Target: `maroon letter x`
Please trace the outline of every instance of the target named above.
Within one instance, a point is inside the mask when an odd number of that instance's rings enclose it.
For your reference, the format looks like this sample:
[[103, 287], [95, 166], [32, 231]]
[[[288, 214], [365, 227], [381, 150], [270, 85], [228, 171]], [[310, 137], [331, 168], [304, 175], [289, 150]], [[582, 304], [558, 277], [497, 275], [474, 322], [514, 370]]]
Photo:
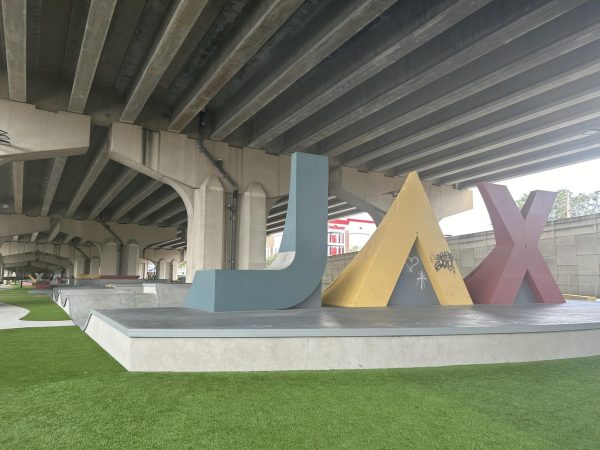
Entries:
[[538, 249], [538, 241], [546, 222], [554, 201], [556, 193], [544, 191], [535, 191], [530, 193], [521, 211], [516, 206], [506, 186], [480, 182], [477, 186], [484, 200], [493, 225], [496, 242], [494, 250], [465, 278], [465, 282], [474, 303], [497, 304], [513, 304], [525, 279], [537, 301], [544, 303], [564, 303], [564, 298]]

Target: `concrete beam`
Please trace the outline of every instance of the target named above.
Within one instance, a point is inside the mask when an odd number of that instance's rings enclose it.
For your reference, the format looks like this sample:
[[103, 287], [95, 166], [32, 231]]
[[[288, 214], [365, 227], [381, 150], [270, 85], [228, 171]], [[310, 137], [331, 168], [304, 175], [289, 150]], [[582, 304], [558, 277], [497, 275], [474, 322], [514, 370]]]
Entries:
[[51, 207], [57, 189], [61, 179], [62, 175], [67, 159], [66, 157], [58, 157], [53, 160], [51, 172], [48, 182], [46, 186], [45, 191], [42, 207], [40, 213], [41, 216], [47, 216]]
[[30, 241], [33, 243], [35, 243], [39, 234], [39, 232], [33, 232]]
[[[285, 134], [276, 149], [292, 153], [296, 151], [305, 151], [320, 141], [403, 98], [461, 68], [522, 35], [582, 4], [582, 0], [565, 1], [555, 0], [541, 5], [521, 2], [502, 2], [495, 4], [492, 10], [485, 9], [467, 29], [457, 27], [448, 37], [442, 47], [433, 47], [423, 46], [346, 94]], [[323, 145], [323, 151], [330, 150]]]
[[23, 235], [38, 232], [45, 232], [49, 230], [50, 226], [50, 219], [46, 217], [33, 217], [16, 214], [0, 214], [0, 237], [11, 237], [15, 235]]
[[90, 118], [84, 115], [65, 112], [53, 112], [39, 110], [33, 105], [5, 100], [0, 100], [0, 129], [5, 130], [10, 138], [11, 145], [0, 145], [0, 164], [20, 160], [39, 159], [82, 154], [87, 151], [90, 139]]
[[[534, 153], [519, 154], [513, 155], [505, 155], [497, 158], [493, 157], [492, 161], [486, 167], [464, 171], [459, 175], [443, 178], [450, 181], [454, 184], [460, 184], [469, 180], [494, 177], [499, 173], [510, 172], [514, 170], [519, 170], [523, 167], [531, 166], [540, 163], [566, 157], [570, 155], [575, 156], [593, 151], [597, 151], [600, 147], [600, 140], [596, 136], [593, 140], [582, 139], [580, 145], [564, 144], [556, 146], [549, 146]], [[502, 161], [501, 166], [494, 163]]]
[[88, 13], [86, 25], [79, 56], [68, 108], [71, 112], [83, 113], [102, 51], [116, 4], [116, 0], [91, 0]]
[[279, 55], [283, 60], [279, 67], [265, 66], [263, 70], [254, 77], [254, 84], [244, 86], [224, 108], [223, 112], [216, 117], [216, 123], [210, 139], [223, 140], [281, 93], [307, 73], [392, 5], [396, 0], [345, 0], [341, 9], [338, 4], [332, 4], [331, 13], [327, 8], [310, 24], [306, 28], [305, 35], [289, 43], [283, 54]]
[[73, 197], [64, 217], [71, 218], [77, 210], [85, 197], [101, 173], [108, 163], [108, 146], [109, 148], [108, 140], [105, 140], [100, 151], [98, 153], [88, 168], [84, 179]]
[[151, 224], [154, 225], [159, 225], [165, 222], [169, 219], [183, 212], [186, 212], [186, 207], [182, 203], [182, 205], [175, 207], [177, 208], [172, 208], [162, 213], [157, 217], [153, 219]]
[[317, 111], [397, 61], [425, 43], [439, 35], [490, 2], [490, 0], [445, 0], [431, 6], [423, 2], [415, 4], [407, 3], [393, 14], [389, 14], [382, 17], [374, 30], [350, 48], [342, 48], [322, 63], [314, 74], [309, 74], [305, 80], [289, 89], [252, 119], [244, 145], [256, 148], [260, 148]]
[[593, 149], [578, 153], [542, 161], [529, 163], [521, 166], [504, 171], [498, 172], [492, 175], [487, 175], [481, 178], [475, 178], [462, 182], [458, 185], [462, 188], [471, 187], [481, 181], [500, 181], [528, 174], [552, 169], [590, 160], [597, 159], [600, 152], [600, 146]]
[[[405, 125], [505, 81], [594, 41], [600, 37], [600, 24], [596, 22], [588, 26], [555, 42], [557, 32], [549, 29], [540, 30], [515, 42], [514, 47], [509, 44], [489, 57], [489, 61], [483, 61], [477, 66], [484, 70], [481, 76], [477, 76], [465, 83], [469, 75], [467, 70], [472, 73], [477, 70], [472, 67], [462, 69], [465, 74], [457, 74], [451, 79], [456, 86], [443, 86], [444, 95], [439, 95], [434, 86], [429, 87], [427, 99], [432, 99], [406, 112], [402, 104], [393, 105], [380, 112], [353, 125], [352, 129], [341, 134], [332, 145], [328, 144], [325, 153], [329, 156], [337, 156], [395, 130]], [[600, 3], [595, 12], [600, 15]], [[542, 42], [542, 46], [536, 51], [531, 50], [539, 47]]]
[[13, 208], [14, 214], [23, 214], [23, 201], [24, 179], [24, 162], [22, 161], [12, 162], [12, 184], [13, 188], [14, 210]]
[[47, 243], [53, 243], [53, 242], [56, 238], [60, 232], [61, 230], [60, 222], [56, 222], [52, 228], [51, 229], [47, 239]]
[[21, 102], [26, 102], [26, 84], [27, 75], [26, 64], [27, 60], [26, 53], [27, 23], [27, 2], [22, 0], [2, 0], [2, 14], [4, 41], [4, 45], [6, 56], [6, 63], [8, 78], [8, 88], [10, 100]]
[[557, 139], [551, 138], [547, 139], [548, 135], [545, 135], [540, 143], [535, 143], [519, 142], [515, 144], [505, 147], [501, 153], [491, 155], [485, 154], [476, 156], [465, 160], [461, 160], [453, 164], [429, 171], [424, 171], [420, 175], [423, 179], [432, 180], [437, 180], [436, 184], [454, 184], [459, 181], [461, 174], [475, 169], [488, 167], [494, 164], [499, 163], [512, 157], [531, 154], [537, 151], [560, 146], [567, 148], [573, 148], [587, 145], [586, 143], [595, 141], [597, 137], [590, 138], [590, 134], [577, 134], [565, 137], [560, 133]]
[[168, 130], [180, 132], [208, 103], [287, 20], [303, 2], [303, 0], [256, 0], [249, 5], [249, 10], [242, 13], [240, 22], [229, 36], [200, 76], [196, 84], [185, 99], [177, 105]]
[[126, 187], [138, 174], [134, 171], [126, 168], [122, 174], [114, 181], [103, 195], [97, 202], [90, 214], [88, 218], [91, 220], [95, 219], [110, 203]]
[[148, 197], [158, 189], [163, 186], [163, 183], [156, 181], [149, 181], [146, 185], [133, 195], [120, 206], [113, 214], [110, 221], [117, 222], [130, 211], [142, 201]]
[[201, 13], [207, 4], [207, 0], [179, 0], [173, 8], [163, 28], [162, 33], [156, 42], [136, 80], [130, 92], [125, 106], [121, 115], [120, 121], [132, 123], [136, 120], [154, 90]]
[[[591, 60], [581, 62], [577, 57], [578, 63], [573, 69], [566, 67], [562, 57], [556, 60], [556, 64], [566, 70], [548, 78], [544, 77], [544, 73], [539, 74], [534, 79], [539, 81], [520, 89], [505, 93], [505, 89], [498, 88], [491, 99], [487, 96], [479, 96], [482, 100], [475, 106], [446, 120], [442, 119], [423, 129], [406, 136], [396, 138], [392, 133], [383, 137], [391, 142], [383, 145], [375, 140], [371, 142], [369, 146], [363, 150], [364, 154], [352, 157], [344, 157], [344, 164], [353, 167], [359, 167], [376, 159], [433, 137], [439, 134], [470, 123], [485, 116], [551, 91], [567, 84], [584, 78], [600, 71], [600, 64], [597, 60], [597, 54]], [[544, 72], [548, 72], [548, 68], [544, 67]], [[400, 135], [401, 129], [396, 133]]]
[[76, 236], [71, 234], [67, 234], [67, 235], [63, 241], [62, 243], [65, 244], [69, 244]]
[[[185, 188], [199, 189], [208, 176], [221, 176], [205, 155], [199, 151], [197, 141], [179, 133], [143, 131], [140, 126], [115, 122], [110, 128], [110, 158], [126, 166], [172, 186], [176, 189], [191, 211], [190, 193]], [[230, 146], [224, 142], [205, 140], [204, 145], [215, 158], [222, 160], [225, 168], [242, 188], [254, 181], [259, 181], [270, 198], [286, 195], [289, 185], [290, 159], [288, 155], [280, 156], [270, 155], [261, 150], [247, 148], [241, 149]], [[168, 159], [161, 155], [169, 154]]]
[[179, 195], [175, 192], [172, 192], [161, 198], [156, 200], [153, 205], [145, 209], [136, 215], [135, 217], [131, 218], [131, 222], [138, 223], [150, 215], [167, 205], [179, 199]]
[[[378, 170], [395, 169], [395, 174], [405, 173], [414, 170], [425, 171], [469, 157], [496, 150], [511, 144], [563, 129], [566, 135], [582, 134], [598, 127], [594, 120], [600, 117], [600, 101], [596, 99], [587, 102], [562, 109], [514, 127], [506, 129], [504, 133], [500, 132], [478, 141], [468, 146], [457, 149], [442, 158], [432, 156], [428, 159], [421, 159], [419, 155], [404, 163], [395, 162], [380, 166]], [[578, 131], [570, 133], [566, 131], [571, 127]]]

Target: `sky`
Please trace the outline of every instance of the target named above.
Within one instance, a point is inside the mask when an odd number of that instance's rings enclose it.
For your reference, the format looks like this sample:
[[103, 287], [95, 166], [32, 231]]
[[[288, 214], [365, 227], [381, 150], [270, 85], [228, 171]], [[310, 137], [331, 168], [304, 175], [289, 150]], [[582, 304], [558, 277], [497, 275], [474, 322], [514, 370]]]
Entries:
[[[564, 188], [576, 193], [588, 193], [600, 190], [600, 159], [589, 161], [507, 180], [496, 182], [507, 186], [513, 198], [518, 199], [522, 194], [535, 190], [543, 190], [556, 191]], [[484, 231], [492, 229], [490, 219], [482, 199], [477, 190], [473, 188], [473, 209], [468, 211], [445, 218], [439, 223], [445, 235], [459, 235]]]

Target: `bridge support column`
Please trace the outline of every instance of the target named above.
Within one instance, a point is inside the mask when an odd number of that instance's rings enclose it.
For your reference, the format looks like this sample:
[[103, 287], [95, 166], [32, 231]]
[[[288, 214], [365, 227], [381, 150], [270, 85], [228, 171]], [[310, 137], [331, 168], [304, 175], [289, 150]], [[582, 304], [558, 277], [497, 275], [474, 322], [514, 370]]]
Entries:
[[124, 257], [123, 266], [123, 275], [134, 276], [138, 275], [138, 262], [140, 254], [140, 247], [138, 243], [134, 241], [130, 241], [124, 246], [123, 253], [123, 259]]
[[239, 214], [239, 234], [238, 257], [238, 269], [264, 269], [266, 264], [266, 222], [267, 212], [266, 205], [267, 201], [265, 191], [259, 183], [252, 182], [241, 197], [241, 202]]
[[207, 269], [219, 269], [223, 267], [224, 227], [224, 188], [217, 176], [208, 176], [200, 188], [194, 190], [192, 213], [188, 215], [187, 247], [188, 245], [187, 281], [191, 283], [196, 270]]
[[158, 262], [157, 269], [157, 279], [164, 280], [170, 280], [171, 273], [170, 272], [171, 265], [169, 261], [161, 260]]
[[178, 281], [178, 268], [179, 262], [174, 260], [174, 261], [171, 262], [171, 281]]
[[4, 284], [5, 270], [4, 264], [0, 264], [0, 285], [3, 284]]
[[104, 276], [119, 275], [118, 258], [118, 246], [116, 242], [112, 239], [105, 242], [102, 246], [102, 254], [101, 258], [99, 271], [100, 275]]

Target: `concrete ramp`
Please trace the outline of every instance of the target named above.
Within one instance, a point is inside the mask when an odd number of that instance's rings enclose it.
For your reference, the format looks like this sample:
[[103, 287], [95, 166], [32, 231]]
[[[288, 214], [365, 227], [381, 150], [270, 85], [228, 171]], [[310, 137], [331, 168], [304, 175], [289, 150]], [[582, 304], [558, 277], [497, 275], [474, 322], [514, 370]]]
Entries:
[[171, 307], [182, 307], [191, 285], [177, 284], [145, 283], [147, 284], [125, 285], [110, 288], [90, 287], [79, 287], [55, 288], [53, 294], [53, 300], [69, 314], [75, 324], [83, 329], [92, 309], [125, 309]]
[[69, 293], [65, 298], [64, 310], [68, 313], [75, 324], [82, 328], [84, 327], [91, 310], [100, 308], [107, 309], [142, 308], [151, 308], [159, 306], [157, 297], [153, 294], [143, 294], [127, 292], [116, 290], [108, 290], [105, 292], [78, 290]]

